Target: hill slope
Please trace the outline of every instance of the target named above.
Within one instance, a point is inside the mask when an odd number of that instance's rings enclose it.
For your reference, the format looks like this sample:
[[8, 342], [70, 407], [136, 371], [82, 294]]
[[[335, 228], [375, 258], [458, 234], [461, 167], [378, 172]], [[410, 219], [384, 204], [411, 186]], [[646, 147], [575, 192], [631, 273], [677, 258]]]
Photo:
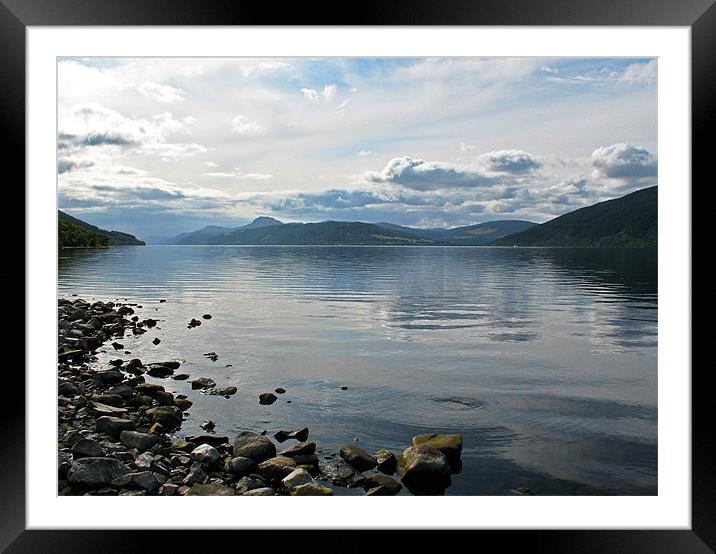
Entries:
[[85, 228], [63, 220], [58, 220], [58, 247], [86, 247], [97, 248], [109, 246], [109, 237], [100, 233], [91, 231]]
[[657, 185], [631, 193], [622, 197], [579, 209], [527, 230], [498, 239], [490, 244], [502, 246], [605, 247], [632, 248], [657, 246], [658, 201]]
[[228, 233], [211, 238], [209, 244], [278, 245], [426, 245], [437, 244], [435, 241], [399, 231], [386, 229], [373, 224], [357, 222], [343, 222], [328, 221], [319, 223], [292, 223], [252, 228], [240, 228]]
[[[59, 246], [85, 246], [74, 244], [63, 244], [63, 240], [71, 240], [72, 235], [79, 236], [78, 231], [71, 228], [76, 226], [90, 234], [86, 236], [95, 235], [107, 236], [107, 244], [97, 246], [137, 245], [144, 245], [145, 243], [134, 236], [130, 234], [117, 231], [107, 231], [76, 218], [58, 209]], [[71, 225], [71, 227], [66, 226]]]

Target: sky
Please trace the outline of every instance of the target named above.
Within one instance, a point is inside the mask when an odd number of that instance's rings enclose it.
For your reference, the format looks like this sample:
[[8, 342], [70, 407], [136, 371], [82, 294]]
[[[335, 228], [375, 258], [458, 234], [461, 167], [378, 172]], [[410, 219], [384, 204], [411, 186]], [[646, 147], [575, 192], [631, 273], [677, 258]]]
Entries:
[[524, 219], [540, 223], [578, 208], [657, 184], [657, 60], [613, 58], [467, 58], [116, 58], [65, 58], [58, 60], [58, 121], [57, 160], [59, 208], [97, 226], [129, 232], [151, 242], [210, 224], [238, 226], [262, 215], [286, 221], [383, 221], [421, 227], [452, 227], [502, 219]]

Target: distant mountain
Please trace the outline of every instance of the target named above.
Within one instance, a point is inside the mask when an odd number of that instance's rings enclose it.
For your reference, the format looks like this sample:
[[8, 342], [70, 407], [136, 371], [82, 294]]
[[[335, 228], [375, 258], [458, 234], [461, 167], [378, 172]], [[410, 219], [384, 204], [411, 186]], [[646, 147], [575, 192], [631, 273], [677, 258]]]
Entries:
[[433, 245], [435, 241], [404, 232], [388, 229], [372, 224], [357, 222], [345, 222], [328, 221], [319, 223], [289, 223], [259, 227], [250, 227], [240, 228], [228, 233], [213, 237], [209, 244], [282, 245]]
[[[144, 245], [145, 243], [134, 236], [130, 234], [117, 231], [112, 231], [104, 230], [74, 217], [58, 209], [58, 226], [59, 246], [63, 247], [74, 246], [106, 246], [129, 245]], [[106, 241], [99, 237], [106, 237]]]
[[507, 235], [525, 230], [536, 225], [536, 223], [520, 220], [499, 220], [490, 222], [450, 229], [438, 228], [421, 229], [401, 226], [389, 223], [378, 223], [379, 226], [412, 234], [436, 241], [444, 242], [454, 245], [486, 245], [497, 239]]
[[242, 228], [246, 229], [259, 228], [272, 226], [277, 225], [283, 225], [283, 222], [271, 217], [261, 216], [256, 218], [250, 223]]
[[639, 190], [623, 197], [599, 203], [565, 214], [545, 223], [515, 234], [506, 236], [491, 243], [500, 246], [547, 246], [570, 247], [616, 247], [620, 248], [657, 247], [657, 227], [658, 217], [657, 186], [647, 188]]
[[250, 223], [246, 225], [237, 227], [226, 227], [210, 225], [193, 232], [183, 233], [169, 239], [160, 242], [163, 244], [197, 245], [210, 244], [225, 244], [221, 237], [239, 230], [263, 228], [278, 225], [283, 225], [282, 221], [269, 217], [262, 216], [256, 218]]
[[375, 224], [356, 222], [341, 222], [329, 221], [318, 223], [285, 223], [270, 217], [259, 217], [247, 225], [233, 228], [214, 226], [208, 226], [191, 233], [184, 233], [165, 242], [169, 244], [273, 244], [311, 244], [382, 245], [386, 244], [429, 245], [484, 245], [495, 239], [520, 230], [526, 229], [536, 224], [524, 221], [499, 221], [452, 229], [435, 228], [431, 229], [413, 228], [384, 222]]

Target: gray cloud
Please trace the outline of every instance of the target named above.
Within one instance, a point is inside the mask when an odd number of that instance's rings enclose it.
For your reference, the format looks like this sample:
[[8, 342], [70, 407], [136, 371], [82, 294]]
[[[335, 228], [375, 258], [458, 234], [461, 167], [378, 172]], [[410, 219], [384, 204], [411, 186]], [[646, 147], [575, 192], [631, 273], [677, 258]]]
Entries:
[[412, 189], [424, 191], [448, 188], [458, 188], [473, 187], [492, 183], [493, 179], [478, 171], [439, 161], [427, 162], [420, 159], [414, 159], [407, 156], [391, 159], [381, 172], [370, 172], [367, 176], [369, 181], [377, 183], [390, 183], [400, 185]]
[[618, 143], [609, 146], [597, 148], [592, 154], [592, 165], [595, 169], [594, 171], [595, 177], [600, 177], [612, 179], [621, 179], [627, 181], [656, 177], [658, 167], [656, 158], [647, 150], [641, 147], [625, 143]]
[[541, 167], [541, 163], [530, 154], [520, 150], [500, 150], [486, 154], [482, 157], [483, 161], [491, 171], [514, 174], [522, 174], [527, 173]]

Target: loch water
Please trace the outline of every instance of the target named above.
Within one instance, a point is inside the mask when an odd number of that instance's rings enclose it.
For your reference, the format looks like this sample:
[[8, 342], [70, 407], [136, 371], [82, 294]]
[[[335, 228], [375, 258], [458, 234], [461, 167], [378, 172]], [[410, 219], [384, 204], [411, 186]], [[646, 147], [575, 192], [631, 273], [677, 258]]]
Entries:
[[[216, 433], [232, 437], [244, 430], [273, 432], [308, 426], [320, 457], [337, 453], [343, 444], [355, 444], [371, 452], [383, 447], [398, 453], [410, 445], [413, 435], [431, 432], [460, 433], [464, 439], [461, 473], [454, 475], [445, 495], [505, 495], [523, 486], [540, 495], [657, 495], [657, 250], [463, 247], [355, 247], [145, 246], [59, 252], [58, 296], [135, 303], [138, 317], [158, 319], [159, 324], [142, 335], [121, 339], [130, 355], [104, 346], [97, 363], [120, 357], [155, 361], [182, 359], [181, 373], [214, 378], [218, 386], [237, 386], [239, 393], [229, 398], [192, 392], [190, 382], [148, 378], [195, 402], [177, 436], [201, 433], [199, 423], [207, 418], [216, 422]], [[281, 387], [287, 389], [272, 406], [258, 405], [258, 395]], [[360, 494], [364, 491], [336, 488], [337, 494]], [[203, 321], [200, 327], [186, 328], [192, 317]], [[219, 356], [214, 362], [203, 355], [211, 351]]]

